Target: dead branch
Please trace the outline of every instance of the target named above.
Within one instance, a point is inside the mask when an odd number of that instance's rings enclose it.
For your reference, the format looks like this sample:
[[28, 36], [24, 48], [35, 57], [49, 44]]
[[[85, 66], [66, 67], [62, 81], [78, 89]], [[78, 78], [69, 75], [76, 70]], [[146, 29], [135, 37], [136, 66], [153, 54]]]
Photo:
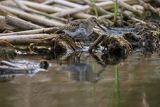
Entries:
[[50, 28], [45, 28], [33, 30], [22, 31], [18, 32], [6, 33], [1, 33], [0, 36], [4, 36], [15, 35], [24, 35], [31, 34], [44, 33], [51, 33], [56, 31], [59, 29], [56, 27], [52, 27]]
[[24, 19], [32, 22], [35, 23], [46, 26], [50, 27], [57, 26], [63, 26], [64, 24], [62, 22], [58, 21], [52, 19], [52, 20], [47, 19], [43, 17], [38, 16], [31, 14], [25, 12], [17, 9], [15, 7], [13, 10], [13, 8], [1, 5], [0, 4], [0, 9], [2, 9], [12, 13], [13, 14]]
[[6, 17], [5, 15], [5, 17], [7, 24], [8, 24], [14, 27], [17, 27], [22, 30], [27, 30], [38, 29], [43, 28], [41, 26], [34, 24], [30, 22], [24, 20], [17, 17], [7, 15]]
[[27, 45], [31, 43], [36, 43], [40, 41], [42, 39], [50, 37], [54, 37], [55, 36], [56, 38], [57, 35], [42, 34], [31, 34], [29, 35], [16, 35], [6, 36], [2, 36], [1, 35], [0, 40], [3, 40], [15, 45]]

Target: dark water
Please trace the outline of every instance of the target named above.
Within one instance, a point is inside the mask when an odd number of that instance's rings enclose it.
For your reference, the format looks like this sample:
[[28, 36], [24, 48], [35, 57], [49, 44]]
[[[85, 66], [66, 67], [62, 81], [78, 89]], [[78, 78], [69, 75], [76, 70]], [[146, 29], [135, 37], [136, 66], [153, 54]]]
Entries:
[[[35, 75], [30, 76], [28, 75], [16, 76], [13, 80], [6, 82], [0, 82], [0, 107], [160, 107], [160, 60], [159, 56], [155, 54], [151, 56], [147, 57], [138, 54], [134, 54], [128, 57], [128, 58], [117, 65], [110, 65], [104, 66], [100, 56], [99, 56], [99, 61], [97, 61], [90, 55], [81, 54], [81, 61], [77, 61], [78, 58], [72, 58], [66, 61], [56, 60], [50, 61], [51, 65], [48, 72], [40, 72]], [[34, 60], [38, 60], [38, 58], [34, 57]], [[25, 57], [21, 57], [20, 59], [25, 59]], [[64, 57], [60, 59], [65, 59]]]

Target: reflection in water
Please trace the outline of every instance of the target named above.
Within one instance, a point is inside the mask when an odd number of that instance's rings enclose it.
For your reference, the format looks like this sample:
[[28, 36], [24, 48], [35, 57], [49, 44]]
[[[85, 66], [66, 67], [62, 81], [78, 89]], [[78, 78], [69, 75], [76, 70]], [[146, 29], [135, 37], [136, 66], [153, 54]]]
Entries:
[[146, 93], [144, 91], [142, 94], [142, 105], [145, 107], [150, 107], [146, 98]]
[[92, 64], [85, 63], [81, 63], [81, 59], [82, 59], [81, 57], [82, 53], [73, 53], [69, 55], [68, 55], [66, 59], [67, 59], [67, 70], [69, 71], [70, 77], [73, 80], [79, 81], [96, 82], [100, 80], [100, 76], [108, 65], [114, 65], [118, 64], [125, 59], [122, 57], [117, 56], [108, 54], [102, 54], [100, 59], [96, 54], [90, 54], [90, 57], [91, 55], [92, 59], [94, 59], [97, 64], [101, 66], [101, 68], [95, 72], [94, 71], [92, 66], [90, 65]]
[[23, 61], [1, 61], [0, 64], [0, 81], [9, 81], [13, 79], [14, 79], [15, 76], [24, 75], [29, 75], [31, 76], [37, 73], [38, 72], [42, 71], [46, 71], [49, 65], [47, 61], [42, 61], [39, 63], [32, 62], [30, 61], [25, 60]]
[[114, 65], [118, 64], [124, 60], [124, 58], [120, 57], [107, 54], [103, 54], [101, 57], [104, 63], [108, 65]]
[[[68, 70], [70, 74], [70, 78], [73, 80], [80, 81], [95, 82], [99, 80], [100, 79], [100, 75], [104, 70], [105, 65], [104, 67], [103, 65], [103, 69], [98, 71], [97, 73], [94, 72], [92, 66], [90, 64], [86, 63], [81, 63], [81, 57], [82, 53], [75, 53], [73, 54], [72, 54], [68, 56], [67, 57], [67, 61], [68, 65], [67, 66], [67, 70]], [[92, 56], [94, 59], [93, 55]], [[96, 54], [95, 56], [97, 57]]]
[[102, 54], [101, 56], [101, 60], [97, 55], [93, 54], [90, 56], [94, 57], [92, 58], [96, 60], [95, 61], [103, 67], [106, 67], [108, 65], [116, 65], [123, 61], [123, 60], [127, 58], [120, 57], [115, 55], [109, 54]]
[[[23, 75], [22, 77], [18, 76], [13, 81], [0, 83], [0, 105], [3, 107], [65, 107], [111, 107], [158, 107], [160, 104], [159, 100], [160, 98], [160, 74], [159, 76], [160, 71], [159, 67], [160, 63], [159, 59], [155, 54], [148, 58], [145, 58], [137, 54], [132, 55], [126, 60], [118, 64], [117, 68], [112, 66], [108, 63], [105, 63], [101, 57], [101, 55], [97, 55], [95, 58], [91, 55], [81, 54], [80, 60], [74, 62], [72, 58], [68, 60], [61, 63], [61, 66], [52, 62], [52, 66], [50, 66], [49, 71], [43, 74], [39, 74], [32, 77], [30, 77]], [[98, 78], [100, 78], [98, 82], [93, 82], [99, 73], [102, 70]], [[66, 71], [63, 67], [65, 67], [68, 66], [67, 69], [68, 72], [63, 72]], [[71, 76], [72, 80], [68, 77]], [[110, 64], [116, 64], [115, 62]], [[76, 80], [73, 83], [73, 79]], [[86, 80], [88, 82], [82, 82]], [[46, 80], [48, 81], [41, 81]]]
[[89, 64], [81, 63], [77, 64], [73, 64], [68, 66], [68, 70], [69, 69], [71, 73], [71, 77], [73, 80], [82, 81], [90, 81], [91, 79], [92, 73], [93, 75], [93, 70]]
[[96, 73], [93, 72], [93, 67], [92, 69], [91, 65], [83, 63], [77, 63], [79, 64], [74, 64], [70, 65], [67, 67], [70, 73], [70, 78], [73, 80], [79, 81], [83, 81], [86, 82], [84, 81], [91, 82], [98, 82], [96, 81], [100, 80], [100, 74], [105, 70], [103, 69], [101, 70]]

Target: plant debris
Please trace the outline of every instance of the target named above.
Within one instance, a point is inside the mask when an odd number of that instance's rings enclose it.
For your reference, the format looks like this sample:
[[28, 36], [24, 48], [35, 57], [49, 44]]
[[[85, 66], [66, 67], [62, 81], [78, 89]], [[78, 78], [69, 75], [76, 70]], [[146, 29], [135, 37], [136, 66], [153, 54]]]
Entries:
[[[37, 0], [33, 1], [25, 0], [5, 0], [0, 2], [0, 42], [1, 52], [0, 54], [4, 54], [0, 60], [6, 60], [8, 61], [14, 58], [17, 53], [17, 55], [21, 54], [24, 55], [29, 54], [46, 55], [50, 56], [46, 59], [55, 59], [59, 55], [63, 55], [79, 51], [81, 52], [86, 51], [86, 46], [89, 53], [94, 54], [98, 49], [103, 55], [101, 60], [105, 59], [105, 63], [110, 63], [115, 61], [113, 60], [126, 59], [135, 49], [141, 49], [143, 54], [151, 54], [157, 51], [160, 55], [160, 15], [159, 0], [124, 0], [118, 1], [115, 5], [116, 7], [114, 8], [114, 1], [98, 0], [93, 2], [86, 0], [79, 1], [61, 0]], [[93, 19], [95, 20], [88, 20]]]

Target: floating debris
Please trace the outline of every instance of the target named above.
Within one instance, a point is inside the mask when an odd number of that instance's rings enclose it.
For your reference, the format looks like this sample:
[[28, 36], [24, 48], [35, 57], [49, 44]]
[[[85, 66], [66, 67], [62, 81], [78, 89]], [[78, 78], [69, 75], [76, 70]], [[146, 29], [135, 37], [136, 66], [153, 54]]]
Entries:
[[9, 61], [11, 62], [5, 61], [1, 61], [0, 64], [0, 80], [10, 80], [12, 77], [12, 79], [17, 76], [22, 75], [27, 75], [32, 76], [39, 72], [47, 71], [48, 67], [49, 67], [49, 63], [46, 61], [42, 61], [39, 63], [37, 63], [29, 61]]

